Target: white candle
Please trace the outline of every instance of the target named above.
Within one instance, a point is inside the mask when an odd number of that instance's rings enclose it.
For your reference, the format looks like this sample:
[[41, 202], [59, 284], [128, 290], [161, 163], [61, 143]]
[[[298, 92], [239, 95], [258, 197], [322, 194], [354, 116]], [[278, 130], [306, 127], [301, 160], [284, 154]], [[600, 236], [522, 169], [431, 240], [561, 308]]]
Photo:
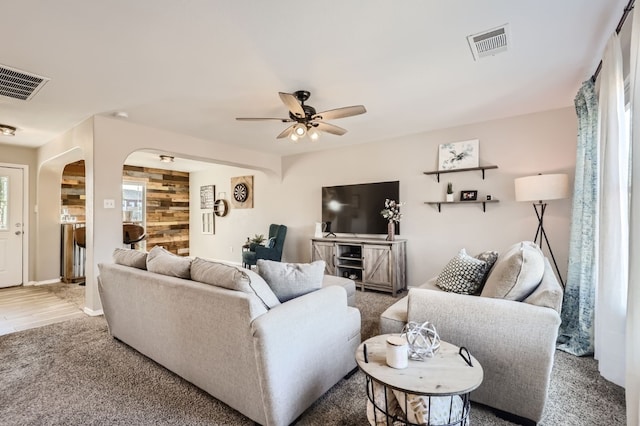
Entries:
[[386, 353], [386, 362], [390, 367], [398, 369], [405, 369], [408, 365], [408, 344], [405, 338], [400, 336], [391, 336], [387, 338]]

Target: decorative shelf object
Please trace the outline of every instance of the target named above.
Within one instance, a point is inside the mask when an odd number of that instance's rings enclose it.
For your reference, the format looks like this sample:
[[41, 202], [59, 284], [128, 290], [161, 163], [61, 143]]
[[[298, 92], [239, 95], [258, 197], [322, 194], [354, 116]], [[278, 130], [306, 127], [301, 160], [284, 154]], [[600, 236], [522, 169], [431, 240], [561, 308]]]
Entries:
[[439, 212], [441, 212], [441, 205], [443, 204], [447, 205], [448, 204], [479, 204], [481, 203], [483, 208], [483, 212], [486, 212], [486, 203], [496, 203], [500, 201], [496, 199], [490, 200], [484, 200], [462, 201], [455, 201], [451, 202], [441, 201], [435, 201], [425, 202], [425, 204], [437, 206]]
[[444, 170], [422, 172], [426, 175], [436, 175], [438, 183], [440, 180], [440, 174], [451, 173], [464, 172], [469, 171], [482, 170], [482, 179], [485, 180], [485, 170], [492, 169], [496, 169], [499, 167], [496, 165], [486, 165], [482, 166], [469, 168], [467, 168]]

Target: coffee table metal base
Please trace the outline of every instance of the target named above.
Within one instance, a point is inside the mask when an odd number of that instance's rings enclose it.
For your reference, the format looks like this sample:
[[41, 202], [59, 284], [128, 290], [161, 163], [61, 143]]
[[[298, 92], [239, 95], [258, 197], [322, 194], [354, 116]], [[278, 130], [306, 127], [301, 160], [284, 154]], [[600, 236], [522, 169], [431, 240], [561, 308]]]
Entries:
[[[427, 414], [426, 422], [416, 423], [410, 421], [405, 413], [409, 413], [412, 408], [409, 403], [411, 396], [404, 391], [404, 403], [401, 412], [393, 413], [389, 412], [387, 408], [392, 401], [389, 397], [395, 397], [392, 389], [366, 375], [366, 381], [367, 397], [373, 407], [373, 424], [378, 425], [383, 424], [397, 426], [397, 425], [418, 426], [469, 426], [470, 402], [470, 393], [445, 396], [419, 396], [430, 414], [434, 401], [440, 404], [444, 403], [445, 399], [449, 401], [448, 411], [449, 415], [446, 423], [442, 423], [440, 419], [431, 422], [432, 415]], [[453, 405], [461, 405], [462, 409], [460, 416], [454, 416], [455, 410]], [[377, 385], [384, 390], [377, 398], [374, 389]], [[396, 398], [397, 403], [401, 403]]]

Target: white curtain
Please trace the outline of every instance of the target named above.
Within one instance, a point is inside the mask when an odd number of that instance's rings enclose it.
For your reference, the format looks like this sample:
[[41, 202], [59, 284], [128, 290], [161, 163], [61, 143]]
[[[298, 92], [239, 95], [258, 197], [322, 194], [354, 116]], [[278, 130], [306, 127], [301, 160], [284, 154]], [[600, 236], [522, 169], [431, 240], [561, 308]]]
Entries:
[[598, 239], [598, 278], [596, 288], [595, 313], [594, 357], [599, 361], [599, 369], [602, 376], [623, 387], [625, 380], [625, 339], [628, 272], [629, 220], [629, 144], [625, 122], [625, 108], [622, 54], [619, 37], [615, 32], [607, 43], [600, 75], [599, 108], [600, 125], [599, 152], [600, 159]]
[[631, 45], [630, 78], [631, 88], [632, 123], [632, 174], [631, 197], [630, 250], [630, 258], [635, 260], [630, 266], [628, 291], [626, 339], [626, 389], [627, 425], [636, 426], [640, 424], [640, 337], [640, 285], [640, 223], [640, 60], [640, 7], [635, 7], [633, 13], [633, 23]]

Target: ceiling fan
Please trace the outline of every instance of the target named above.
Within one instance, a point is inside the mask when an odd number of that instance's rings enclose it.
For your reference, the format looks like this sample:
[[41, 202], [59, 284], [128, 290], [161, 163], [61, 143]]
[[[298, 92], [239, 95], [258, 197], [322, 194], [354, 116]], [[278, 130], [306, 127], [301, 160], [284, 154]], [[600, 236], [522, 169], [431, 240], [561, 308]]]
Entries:
[[312, 140], [317, 140], [321, 131], [336, 135], [341, 135], [346, 134], [347, 130], [338, 126], [328, 123], [324, 120], [329, 120], [348, 117], [365, 113], [366, 109], [363, 105], [349, 106], [325, 111], [317, 113], [315, 108], [304, 103], [310, 98], [310, 91], [300, 90], [291, 94], [289, 93], [279, 92], [280, 98], [285, 105], [289, 110], [289, 118], [248, 118], [240, 117], [235, 119], [241, 121], [253, 121], [276, 120], [286, 123], [295, 123], [288, 127], [277, 136], [278, 139], [289, 137], [291, 140], [296, 141], [308, 134]]

